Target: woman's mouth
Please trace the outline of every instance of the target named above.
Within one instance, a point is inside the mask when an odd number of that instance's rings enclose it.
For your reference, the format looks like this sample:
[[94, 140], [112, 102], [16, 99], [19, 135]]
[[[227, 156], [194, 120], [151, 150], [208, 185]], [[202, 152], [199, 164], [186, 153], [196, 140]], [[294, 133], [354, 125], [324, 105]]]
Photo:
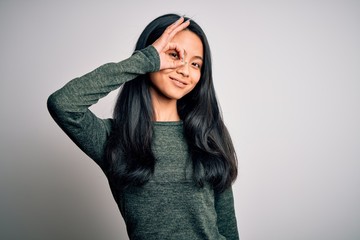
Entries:
[[177, 87], [184, 88], [187, 84], [184, 82], [178, 79], [170, 77], [170, 78]]

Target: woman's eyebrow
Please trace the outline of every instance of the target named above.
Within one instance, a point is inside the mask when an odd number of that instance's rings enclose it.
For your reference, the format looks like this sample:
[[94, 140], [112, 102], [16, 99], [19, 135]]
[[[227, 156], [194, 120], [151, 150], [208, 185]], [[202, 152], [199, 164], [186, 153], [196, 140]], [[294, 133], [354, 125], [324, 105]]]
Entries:
[[204, 59], [200, 56], [194, 56], [194, 58], [197, 58], [201, 60], [202, 62], [203, 60]]

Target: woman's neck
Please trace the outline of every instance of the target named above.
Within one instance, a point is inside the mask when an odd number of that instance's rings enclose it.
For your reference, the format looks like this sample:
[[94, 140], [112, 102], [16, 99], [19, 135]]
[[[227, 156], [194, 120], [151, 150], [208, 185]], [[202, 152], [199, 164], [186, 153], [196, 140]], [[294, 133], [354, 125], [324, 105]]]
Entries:
[[154, 117], [154, 121], [178, 121], [181, 119], [180, 118], [177, 111], [176, 102], [176, 100], [174, 104], [174, 102], [165, 103], [167, 102], [161, 102], [155, 101], [154, 103], [153, 101]]
[[180, 118], [177, 111], [177, 100], [175, 99], [170, 99], [164, 96], [162, 96], [158, 94], [151, 94], [152, 96], [152, 102], [154, 113], [154, 121], [178, 121], [181, 119]]

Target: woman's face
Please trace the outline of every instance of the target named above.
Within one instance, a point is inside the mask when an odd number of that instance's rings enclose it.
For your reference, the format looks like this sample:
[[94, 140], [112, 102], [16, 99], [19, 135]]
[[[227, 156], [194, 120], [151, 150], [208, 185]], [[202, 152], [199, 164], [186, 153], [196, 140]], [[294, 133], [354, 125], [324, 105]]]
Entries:
[[[184, 50], [184, 60], [185, 64], [177, 68], [161, 70], [157, 72], [150, 73], [150, 79], [152, 84], [150, 90], [152, 97], [163, 98], [170, 100], [176, 100], [180, 99], [194, 89], [194, 88], [199, 81], [201, 76], [201, 69], [203, 62], [203, 45], [199, 37], [194, 33], [188, 30], [184, 30], [177, 33], [171, 41], [181, 46]], [[170, 50], [166, 53], [175, 60], [179, 58], [178, 53], [174, 50]]]

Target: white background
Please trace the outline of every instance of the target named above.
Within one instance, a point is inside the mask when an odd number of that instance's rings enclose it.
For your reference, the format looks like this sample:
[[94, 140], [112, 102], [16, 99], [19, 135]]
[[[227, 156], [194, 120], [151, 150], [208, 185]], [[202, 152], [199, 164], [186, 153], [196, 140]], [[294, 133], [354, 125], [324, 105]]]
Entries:
[[[140, 33], [151, 20], [160, 15], [173, 12], [193, 17], [207, 33], [212, 50], [215, 85], [225, 120], [233, 138], [239, 158], [239, 177], [234, 187], [238, 225], [242, 240], [336, 239], [347, 240], [360, 239], [360, 42], [360, 2], [355, 0], [305, 1], [267, 1], [263, 0], [231, 1], [138, 1], [2, 1], [0, 3], [0, 87], [1, 91], [0, 158], [0, 239], [100, 239], [104, 240], [127, 239], [123, 221], [112, 197], [106, 179], [100, 169], [72, 143], [51, 119], [46, 108], [47, 97], [70, 80], [90, 71], [104, 63], [118, 61], [130, 56]], [[92, 109], [101, 117], [110, 116], [116, 93], [112, 93]]]

